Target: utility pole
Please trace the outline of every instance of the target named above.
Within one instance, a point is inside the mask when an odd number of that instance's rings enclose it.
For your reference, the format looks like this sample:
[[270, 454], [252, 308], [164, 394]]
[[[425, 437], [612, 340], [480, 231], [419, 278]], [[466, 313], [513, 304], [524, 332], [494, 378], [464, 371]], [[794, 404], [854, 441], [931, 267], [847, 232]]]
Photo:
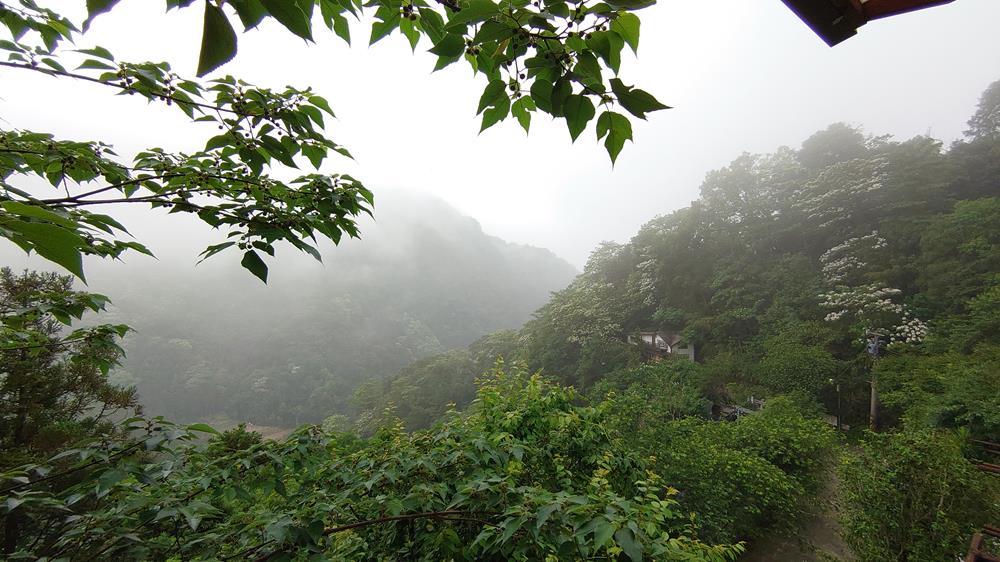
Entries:
[[838, 432], [842, 431], [842, 418], [841, 403], [840, 382], [832, 378], [830, 378], [828, 382], [831, 385], [835, 386], [837, 397], [836, 422], [836, 428]]
[[868, 331], [866, 334], [866, 351], [871, 357], [871, 363], [869, 368], [870, 384], [871, 390], [870, 395], [869, 426], [872, 431], [878, 431], [880, 425], [879, 414], [880, 406], [877, 382], [875, 371], [875, 366], [881, 355], [884, 342], [882, 334], [877, 331]]

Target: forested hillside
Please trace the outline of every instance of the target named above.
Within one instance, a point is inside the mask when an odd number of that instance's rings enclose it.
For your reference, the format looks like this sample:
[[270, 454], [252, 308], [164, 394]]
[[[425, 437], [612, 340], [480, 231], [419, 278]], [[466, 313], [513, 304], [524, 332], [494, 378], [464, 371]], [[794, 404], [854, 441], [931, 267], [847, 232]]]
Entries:
[[[624, 48], [639, 49], [640, 10], [656, 1], [302, 0], [166, 1], [167, 10], [195, 16], [183, 29], [146, 15], [126, 21], [121, 38], [103, 25], [121, 11], [116, 0], [87, 0], [71, 19], [29, 0], [0, 1], [2, 69], [47, 81], [3, 81], [10, 94], [26, 95], [0, 130], [0, 239], [63, 269], [63, 274], [0, 266], [0, 559], [39, 562], [608, 561], [984, 562], [1000, 551], [1000, 92], [1000, 81], [984, 92], [963, 139], [948, 145], [927, 136], [899, 140], [841, 122], [771, 154], [745, 154], [708, 175], [691, 206], [650, 220], [629, 242], [600, 244], [580, 275], [547, 251], [504, 243], [440, 202], [375, 193], [348, 172], [374, 170], [327, 158], [353, 156], [325, 130], [344, 100], [281, 84], [304, 58], [272, 33], [281, 28], [308, 42], [322, 43], [319, 22], [349, 44], [352, 32], [376, 43], [399, 31], [414, 52], [429, 46], [436, 71], [465, 60], [484, 89], [477, 105], [483, 132], [509, 117], [532, 135], [531, 115], [551, 114], [576, 141], [590, 124], [616, 168], [611, 188], [575, 148], [572, 157], [518, 140], [464, 146], [436, 109], [475, 100], [457, 83], [422, 99], [397, 70], [374, 64], [349, 75], [335, 50], [300, 67], [341, 93], [363, 94], [380, 144], [370, 156], [408, 181], [433, 175], [501, 193], [522, 208], [542, 201], [507, 188], [514, 180], [536, 190], [601, 184], [597, 204], [639, 193], [629, 182], [659, 182], [672, 137], [643, 124], [634, 137], [651, 139], [656, 150], [618, 159], [635, 123], [668, 107], [620, 73]], [[768, 36], [769, 50], [712, 51], [692, 14], [670, 20], [691, 32], [679, 43], [698, 56], [655, 69], [661, 78], [685, 77], [722, 126], [697, 111], [696, 147], [715, 145], [733, 122], [704, 85], [755, 82], [793, 92], [798, 111], [815, 111], [848, 89], [899, 101], [898, 92], [941, 104], [914, 85], [890, 90], [838, 56], [818, 53], [756, 18], [757, 10], [711, 12], [708, 23], [727, 41], [737, 25]], [[917, 68], [957, 95], [969, 92], [964, 70], [948, 79], [932, 56], [954, 62], [955, 45], [981, 53], [964, 35], [942, 33], [928, 51], [918, 42], [870, 42], [871, 48], [913, 53], [920, 66], [879, 67], [872, 72]], [[179, 65], [131, 59], [148, 48], [184, 52], [190, 22], [203, 29], [195, 79]], [[273, 83], [262, 87], [216, 71], [255, 45], [242, 39], [259, 27], [268, 52], [251, 55], [253, 75]], [[921, 3], [869, 2], [832, 20], [837, 32]], [[195, 275], [154, 244], [159, 220], [171, 224], [167, 248], [211, 258]], [[756, 112], [770, 128], [797, 110], [773, 103]], [[182, 113], [190, 128], [174, 137], [158, 110]], [[121, 94], [115, 108], [91, 101], [83, 87]], [[689, 63], [727, 77], [725, 82], [697, 81]], [[786, 2], [817, 30], [826, 16]], [[266, 437], [238, 420], [284, 426]], [[326, 264], [287, 260], [288, 246]], [[814, 72], [782, 77], [805, 60]], [[828, 68], [833, 79], [799, 89]], [[155, 254], [163, 261], [142, 265], [132, 259]], [[350, 117], [335, 132], [351, 140]], [[415, 126], [405, 113], [434, 117]], [[757, 110], [752, 93], [739, 104]], [[129, 100], [151, 104], [137, 114]]]
[[[577, 271], [547, 250], [508, 243], [483, 233], [479, 224], [440, 201], [425, 196], [390, 192], [379, 206], [378, 220], [363, 224], [364, 240], [346, 241], [317, 264], [306, 258], [291, 262], [265, 286], [246, 276], [236, 263], [207, 262], [194, 268], [170, 262], [147, 265], [115, 264], [114, 275], [101, 276], [92, 284], [102, 292], [115, 295], [114, 320], [131, 325], [136, 330], [125, 339], [126, 358], [111, 378], [119, 383], [136, 385], [146, 411], [181, 420], [205, 419], [222, 415], [236, 420], [287, 427], [319, 422], [332, 414], [354, 415], [351, 395], [360, 383], [393, 375], [402, 367], [421, 358], [468, 345], [482, 335], [499, 329], [519, 328], [553, 291], [566, 287]], [[149, 298], [149, 287], [156, 287], [156, 299]]]
[[[983, 390], [999, 388], [1000, 299], [1000, 84], [992, 85], [970, 121], [966, 139], [947, 147], [930, 137], [896, 140], [838, 122], [811, 136], [797, 149], [782, 148], [771, 154], [742, 154], [726, 167], [707, 174], [698, 200], [686, 208], [650, 221], [626, 244], [605, 243], [594, 251], [582, 275], [543, 306], [505, 349], [507, 359], [523, 359], [529, 366], [581, 388], [641, 361], [638, 348], [626, 342], [629, 333], [656, 330], [679, 334], [696, 348], [706, 396], [718, 403], [745, 404], [748, 398], [791, 393], [832, 415], [837, 413], [838, 386], [844, 422], [858, 426], [867, 425], [871, 356], [865, 352], [865, 332], [879, 332], [885, 348], [874, 367], [882, 392], [884, 422], [891, 426], [906, 420], [922, 426], [969, 426], [978, 437], [1000, 438], [1000, 393]], [[471, 398], [471, 385], [452, 384], [453, 372], [441, 367], [436, 372], [456, 393], [437, 401], [439, 412], [449, 400], [461, 403]], [[386, 382], [388, 401], [396, 402], [413, 371], [435, 364], [430, 360], [409, 367], [396, 383]], [[369, 399], [372, 411], [385, 405]], [[421, 401], [420, 390], [407, 401]], [[427, 416], [409, 420], [424, 424]], [[434, 381], [430, 371], [421, 380]]]
[[[475, 380], [499, 356], [582, 390], [591, 403], [612, 414], [602, 423], [633, 451], [650, 459], [650, 469], [681, 491], [678, 505], [696, 516], [697, 537], [713, 543], [747, 542], [751, 547], [789, 532], [792, 551], [753, 553], [760, 561], [782, 555], [824, 561], [852, 555], [863, 561], [934, 561], [964, 557], [972, 532], [1000, 518], [1000, 486], [986, 467], [995, 462], [1000, 428], [1000, 82], [996, 82], [983, 95], [964, 139], [947, 146], [929, 136], [898, 140], [838, 122], [811, 136], [797, 149], [782, 148], [771, 154], [744, 154], [705, 177], [700, 198], [689, 207], [650, 221], [626, 244], [605, 243], [595, 250], [581, 275], [551, 298], [520, 331], [497, 332], [468, 347], [415, 362], [390, 379], [365, 385], [356, 397], [364, 412], [356, 426], [365, 433], [397, 418], [410, 429], [426, 427], [450, 407], [480, 408]], [[628, 340], [641, 332], [674, 334], [696, 350], [697, 363], [679, 357], [648, 365], [649, 352]], [[832, 551], [819, 548], [804, 530], [806, 520], [844, 541]], [[730, 405], [755, 410], [763, 399], [764, 409], [730, 424], [707, 421]], [[847, 427], [852, 446], [842, 450], [829, 424]], [[518, 420], [526, 413], [519, 409], [507, 414]]]
[[[1000, 520], [1000, 483], [995, 476], [1000, 428], [1000, 81], [985, 93], [965, 139], [947, 147], [926, 136], [900, 141], [837, 123], [805, 140], [800, 148], [741, 157], [706, 177], [701, 198], [687, 208], [651, 221], [627, 244], [602, 244], [573, 283], [553, 295], [518, 332], [509, 328], [476, 339], [490, 315], [513, 303], [510, 286], [539, 260], [566, 274], [566, 265], [536, 251], [502, 245], [464, 219], [434, 221], [434, 228], [406, 225], [384, 260], [351, 261], [350, 249], [331, 264], [331, 282], [277, 284], [267, 296], [246, 291], [238, 302], [163, 278], [162, 308], [129, 313], [127, 286], [111, 319], [128, 319], [142, 331], [119, 381], [134, 377], [148, 390], [152, 372], [165, 392], [152, 397], [184, 418], [218, 405], [223, 414], [279, 422], [328, 421], [300, 427], [284, 440], [268, 440], [239, 426], [222, 433], [202, 422], [188, 425], [137, 415], [135, 394], [105, 378], [122, 353], [115, 343], [129, 328], [106, 323], [67, 333], [66, 325], [107, 305], [101, 296], [73, 291], [70, 278], [4, 270], [0, 287], [5, 335], [0, 480], [3, 554], [14, 559], [227, 560], [649, 560], [732, 562], [745, 554], [775, 560], [761, 545], [787, 534], [796, 545], [792, 559], [876, 562], [934, 562], [964, 558], [974, 532]], [[651, 356], [633, 337], [660, 332], [696, 348], [695, 359]], [[834, 554], [802, 535], [803, 522], [819, 518], [843, 543]], [[380, 370], [394, 368], [379, 350], [388, 348], [400, 370], [395, 376], [359, 385], [365, 357], [379, 357]], [[167, 348], [188, 363], [162, 367]], [[181, 401], [171, 406], [166, 388], [182, 387]], [[835, 413], [852, 428], [839, 432], [830, 421]], [[353, 425], [335, 413], [359, 409]], [[238, 322], [220, 324], [222, 310]]]

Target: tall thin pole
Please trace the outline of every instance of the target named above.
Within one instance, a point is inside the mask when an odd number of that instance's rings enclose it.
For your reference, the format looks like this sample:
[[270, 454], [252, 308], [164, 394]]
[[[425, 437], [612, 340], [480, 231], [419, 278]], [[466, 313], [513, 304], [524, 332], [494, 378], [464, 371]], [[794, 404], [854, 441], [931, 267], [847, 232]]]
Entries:
[[836, 385], [837, 399], [837, 428], [838, 432], [842, 430], [842, 421], [841, 398], [840, 384], [839, 381]]
[[872, 431], [878, 431], [880, 424], [879, 415], [880, 405], [877, 381], [875, 373], [875, 367], [880, 355], [883, 342], [882, 335], [877, 332], [866, 332], [866, 338], [867, 342], [866, 349], [871, 357], [871, 363], [869, 368], [870, 384], [870, 395], [869, 426]]

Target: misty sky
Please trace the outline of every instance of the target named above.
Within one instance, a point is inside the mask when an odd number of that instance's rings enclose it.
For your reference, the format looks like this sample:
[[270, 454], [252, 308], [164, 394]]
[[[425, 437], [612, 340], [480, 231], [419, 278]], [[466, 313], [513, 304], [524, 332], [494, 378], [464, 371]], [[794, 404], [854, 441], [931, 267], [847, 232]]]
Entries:
[[[778, 0], [664, 1], [640, 13], [643, 24], [638, 60], [626, 55], [621, 75], [625, 82], [644, 88], [675, 109], [651, 114], [648, 122], [635, 123], [636, 143], [627, 145], [614, 169], [590, 128], [572, 145], [564, 123], [537, 116], [528, 137], [512, 119], [480, 135], [475, 109], [485, 81], [462, 62], [432, 75], [434, 58], [422, 43], [414, 56], [398, 34], [368, 48], [366, 25], [354, 26], [355, 46], [350, 48], [325, 29], [316, 33], [319, 44], [309, 46], [271, 23], [240, 37], [238, 58], [216, 73], [230, 73], [263, 86], [309, 85], [329, 99], [340, 120], [327, 124], [331, 138], [351, 149], [357, 161], [329, 160], [323, 171], [353, 173], [379, 195], [384, 188], [424, 191], [438, 196], [480, 221], [485, 231], [511, 241], [547, 247], [580, 268], [591, 250], [602, 240], [626, 241], [647, 219], [690, 204], [706, 171], [725, 165], [743, 151], [769, 152], [781, 145], [796, 146], [811, 133], [837, 120], [864, 126], [868, 132], [905, 138], [924, 133], [949, 142], [959, 137], [981, 91], [1000, 76], [1000, 1], [960, 0], [946, 6], [868, 24], [855, 37], [831, 50]], [[192, 151], [214, 132], [189, 125], [179, 112], [112, 95], [102, 87], [5, 70], [0, 85], [0, 111], [5, 127], [36, 129], [75, 139], [99, 139], [114, 143], [123, 155], [150, 146]], [[180, 74], [194, 75], [201, 30], [201, 4], [163, 16], [162, 1], [126, 0], [96, 22], [79, 46], [104, 45], [126, 60], [168, 60]], [[147, 209], [127, 215], [125, 223], [158, 254], [183, 249], [193, 263], [203, 245], [185, 242], [194, 236], [173, 221], [150, 220]], [[66, 10], [63, 2], [48, 3]]]

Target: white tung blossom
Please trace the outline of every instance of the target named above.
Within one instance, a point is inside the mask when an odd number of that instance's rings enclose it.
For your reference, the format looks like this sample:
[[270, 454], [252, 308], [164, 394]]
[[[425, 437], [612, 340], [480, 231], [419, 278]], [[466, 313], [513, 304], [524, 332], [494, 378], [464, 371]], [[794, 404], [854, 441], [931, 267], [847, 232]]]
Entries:
[[859, 237], [851, 238], [825, 252], [819, 259], [823, 265], [822, 272], [827, 283], [833, 285], [845, 281], [851, 273], [862, 271], [868, 264], [857, 255], [862, 252], [877, 251], [887, 247], [887, 241], [879, 235], [878, 231], [874, 230], [869, 234]]
[[636, 265], [637, 277], [637, 285], [636, 289], [642, 298], [644, 304], [648, 306], [655, 304], [657, 262], [655, 258], [650, 258]]
[[825, 321], [834, 322], [847, 318], [856, 318], [868, 324], [879, 324], [888, 329], [894, 342], [913, 343], [921, 341], [926, 337], [928, 329], [926, 324], [914, 316], [907, 306], [896, 301], [903, 291], [877, 283], [854, 285], [846, 284], [853, 274], [862, 272], [868, 264], [856, 255], [860, 252], [876, 251], [887, 247], [887, 241], [874, 231], [868, 235], [852, 238], [830, 249], [821, 256], [822, 270], [825, 281], [832, 289], [828, 292], [820, 294], [821, 306], [833, 310], [825, 316]]

